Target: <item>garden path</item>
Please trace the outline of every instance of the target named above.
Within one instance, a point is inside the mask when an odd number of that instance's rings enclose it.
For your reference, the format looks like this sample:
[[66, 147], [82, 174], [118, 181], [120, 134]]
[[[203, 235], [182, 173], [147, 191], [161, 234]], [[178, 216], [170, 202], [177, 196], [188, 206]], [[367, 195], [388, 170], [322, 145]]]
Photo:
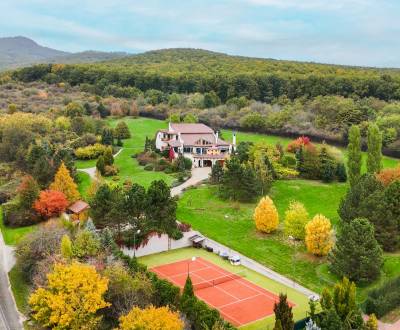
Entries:
[[184, 190], [185, 189], [191, 186], [197, 185], [199, 183], [205, 180], [210, 176], [208, 175], [212, 172], [210, 167], [203, 167], [201, 168], [193, 168], [191, 177], [186, 181], [180, 185], [172, 188], [171, 191], [171, 195], [173, 196], [177, 196], [181, 194]]

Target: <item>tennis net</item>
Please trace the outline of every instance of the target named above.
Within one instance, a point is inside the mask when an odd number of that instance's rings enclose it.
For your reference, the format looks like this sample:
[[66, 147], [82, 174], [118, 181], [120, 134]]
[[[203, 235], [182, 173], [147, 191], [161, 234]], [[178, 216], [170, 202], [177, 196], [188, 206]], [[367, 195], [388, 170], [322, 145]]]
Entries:
[[239, 273], [235, 273], [224, 275], [220, 277], [210, 280], [208, 280], [194, 284], [193, 287], [194, 290], [199, 290], [211, 287], [230, 281], [236, 280], [244, 277], [246, 273], [242, 272], [237, 272]]

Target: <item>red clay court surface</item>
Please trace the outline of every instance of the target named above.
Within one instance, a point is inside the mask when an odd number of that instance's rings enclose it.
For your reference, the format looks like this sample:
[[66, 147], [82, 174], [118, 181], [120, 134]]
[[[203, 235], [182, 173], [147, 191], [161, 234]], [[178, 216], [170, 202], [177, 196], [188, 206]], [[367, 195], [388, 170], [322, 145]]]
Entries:
[[[217, 309], [226, 320], [237, 326], [241, 326], [264, 318], [273, 314], [274, 303], [279, 300], [278, 296], [256, 285], [241, 277], [239, 277], [208, 261], [198, 257], [195, 261], [185, 260], [169, 264], [158, 266], [150, 269], [160, 277], [168, 280], [183, 289], [188, 273], [188, 264], [189, 266], [190, 274], [195, 290], [196, 296], [201, 299], [209, 305]], [[231, 274], [230, 280], [217, 284], [220, 279], [224, 280]], [[213, 283], [213, 285], [205, 288], [200, 288], [207, 283]], [[291, 302], [291, 306], [295, 305]]]

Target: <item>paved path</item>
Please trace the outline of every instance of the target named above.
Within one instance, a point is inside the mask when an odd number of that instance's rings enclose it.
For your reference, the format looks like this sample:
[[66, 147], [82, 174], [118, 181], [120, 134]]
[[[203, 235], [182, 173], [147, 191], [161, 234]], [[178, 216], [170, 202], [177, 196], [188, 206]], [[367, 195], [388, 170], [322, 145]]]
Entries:
[[0, 329], [11, 330], [16, 330], [23, 329], [22, 324], [19, 313], [17, 309], [13, 295], [11, 291], [10, 286], [8, 275], [8, 272], [12, 267], [15, 261], [13, 255], [13, 249], [5, 245], [1, 232], [0, 233]]
[[192, 176], [186, 181], [180, 185], [172, 188], [171, 191], [171, 195], [174, 196], [180, 195], [183, 191], [185, 189], [191, 186], [193, 186], [205, 180], [210, 176], [208, 175], [212, 172], [210, 167], [203, 167], [201, 168], [196, 168], [192, 169]]

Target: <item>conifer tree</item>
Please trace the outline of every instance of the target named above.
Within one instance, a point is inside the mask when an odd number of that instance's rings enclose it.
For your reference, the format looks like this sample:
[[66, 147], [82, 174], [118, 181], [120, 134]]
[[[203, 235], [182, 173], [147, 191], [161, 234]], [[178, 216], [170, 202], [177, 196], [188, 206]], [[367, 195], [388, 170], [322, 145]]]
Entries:
[[336, 167], [336, 171], [335, 175], [336, 175], [338, 181], [341, 182], [346, 182], [347, 180], [347, 173], [346, 168], [344, 164], [345, 163], [339, 162]]
[[382, 166], [382, 135], [377, 125], [370, 122], [368, 129], [367, 140], [368, 149], [367, 154], [367, 172], [372, 174], [381, 172]]
[[121, 140], [124, 139], [129, 139], [131, 136], [128, 125], [127, 125], [125, 121], [119, 121], [114, 131], [114, 137]]
[[347, 149], [348, 157], [347, 168], [348, 166], [348, 174], [350, 186], [355, 185], [360, 177], [361, 173], [362, 158], [361, 147], [361, 135], [359, 127], [353, 124], [349, 131], [349, 141]]
[[348, 223], [344, 223], [338, 235], [335, 247], [329, 257], [331, 271], [341, 277], [345, 276], [351, 280], [359, 282], [369, 282], [374, 280], [379, 277], [383, 261], [382, 250], [374, 236], [374, 228], [368, 220], [364, 219], [355, 219]]
[[275, 324], [275, 328], [280, 321], [281, 329], [284, 330], [293, 330], [294, 326], [292, 307], [290, 307], [287, 301], [287, 295], [283, 293], [279, 294], [279, 302], [274, 304], [274, 310], [276, 323]]
[[112, 147], [108, 147], [104, 153], [103, 158], [104, 156], [104, 162], [105, 166], [110, 166], [114, 164], [114, 159], [112, 151]]
[[319, 156], [320, 170], [320, 177], [322, 181], [328, 183], [333, 181], [335, 176], [335, 164], [334, 160], [328, 152], [326, 146], [322, 146]]
[[223, 176], [223, 167], [222, 167], [220, 162], [218, 160], [212, 167], [211, 173], [210, 176], [210, 180], [212, 184], [220, 184], [221, 181]]
[[114, 142], [113, 130], [109, 128], [105, 127], [102, 132], [101, 143], [105, 145], [110, 145], [110, 146], [114, 144], [113, 142]]
[[62, 162], [56, 174], [53, 182], [50, 186], [50, 189], [53, 190], [63, 192], [70, 204], [78, 200], [80, 196], [77, 185], [74, 181], [70, 175], [69, 171], [64, 164], [64, 162]]
[[73, 255], [72, 244], [72, 243], [68, 235], [64, 235], [62, 238], [61, 243], [61, 247], [60, 245], [61, 251], [61, 255], [66, 259], [71, 259]]
[[22, 208], [27, 210], [32, 208], [34, 203], [38, 197], [39, 196], [40, 188], [38, 184], [34, 178], [28, 175], [22, 179], [22, 181], [17, 190], [19, 198], [19, 203]]

